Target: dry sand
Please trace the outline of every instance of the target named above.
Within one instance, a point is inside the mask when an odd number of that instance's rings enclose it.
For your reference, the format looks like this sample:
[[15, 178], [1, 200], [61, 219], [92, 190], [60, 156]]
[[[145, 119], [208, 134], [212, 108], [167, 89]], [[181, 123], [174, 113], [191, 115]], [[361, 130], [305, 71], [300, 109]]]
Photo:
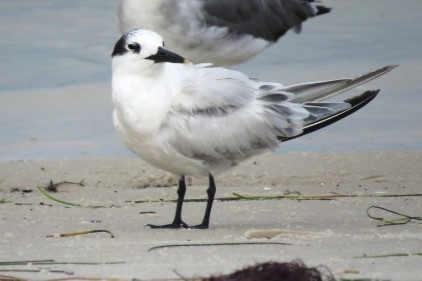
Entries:
[[[382, 153], [305, 153], [269, 154], [254, 158], [217, 178], [217, 198], [233, 198], [233, 191], [246, 195], [281, 195], [285, 194], [318, 195], [344, 194], [358, 196], [325, 200], [298, 200], [286, 199], [239, 201], [215, 201], [210, 230], [154, 230], [144, 227], [147, 223], [167, 223], [172, 219], [175, 203], [167, 201], [176, 197], [176, 187], [147, 187], [161, 177], [163, 183], [172, 183], [173, 178], [134, 158], [0, 162], [0, 262], [28, 260], [54, 260], [56, 264], [9, 265], [0, 264], [0, 274], [35, 280], [84, 277], [152, 280], [179, 277], [174, 270], [186, 277], [226, 273], [259, 262], [286, 262], [301, 258], [308, 266], [324, 265], [330, 268], [336, 277], [351, 280], [386, 280], [409, 281], [422, 280], [421, 256], [394, 256], [398, 254], [422, 254], [422, 225], [411, 223], [405, 225], [377, 227], [379, 223], [366, 215], [368, 207], [375, 205], [413, 216], [422, 216], [422, 208], [420, 196], [422, 177], [422, 152]], [[186, 247], [165, 248], [149, 251], [153, 247], [172, 244], [221, 243], [240, 243], [245, 242], [278, 242], [292, 245], [253, 245]], [[205, 202], [186, 202], [183, 214], [187, 223], [194, 224], [202, 220]], [[59, 191], [50, 195], [82, 206], [73, 207], [58, 203], [46, 197], [36, 187], [47, 186], [50, 181], [57, 183], [65, 181], [78, 183], [82, 181], [83, 186], [69, 183], [57, 186]], [[186, 199], [205, 199], [206, 179], [193, 179], [187, 193]], [[46, 237], [50, 235], [96, 229], [108, 230], [114, 234], [114, 239], [107, 232], [67, 237]], [[362, 258], [362, 256], [392, 255], [388, 257]], [[136, 204], [136, 200], [156, 201]], [[95, 262], [100, 264], [74, 264]], [[379, 211], [377, 215], [388, 216]], [[91, 208], [99, 205], [103, 208]]]

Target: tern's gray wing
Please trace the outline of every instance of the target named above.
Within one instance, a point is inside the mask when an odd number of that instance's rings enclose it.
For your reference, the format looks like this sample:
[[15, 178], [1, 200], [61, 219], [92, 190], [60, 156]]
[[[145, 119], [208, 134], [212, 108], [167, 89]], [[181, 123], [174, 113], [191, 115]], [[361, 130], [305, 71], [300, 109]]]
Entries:
[[294, 93], [295, 97], [292, 101], [296, 103], [300, 103], [321, 101], [326, 99], [340, 94], [346, 91], [359, 86], [372, 80], [380, 76], [385, 74], [398, 66], [396, 65], [389, 65], [376, 70], [359, 76], [354, 78], [348, 79], [342, 79], [326, 81], [317, 82], [313, 82], [301, 84], [294, 85], [284, 88], [285, 91]]
[[372, 80], [394, 69], [397, 65], [390, 65], [351, 79], [343, 79], [308, 83], [295, 85], [284, 88], [284, 90], [296, 94], [292, 101], [293, 102], [302, 104], [311, 114], [305, 121], [305, 125], [302, 133], [296, 136], [287, 138], [282, 136], [278, 137], [281, 141], [285, 141], [291, 139], [301, 136], [322, 128], [344, 118], [363, 107], [375, 98], [380, 90], [369, 90], [358, 96], [346, 100], [340, 103], [332, 103], [320, 102], [328, 98], [342, 93]]
[[[280, 137], [279, 138], [282, 142], [300, 137], [325, 127], [338, 121], [346, 117], [360, 109], [366, 105], [374, 99], [378, 94], [380, 90], [369, 90], [359, 95], [346, 100], [342, 103], [334, 104], [326, 104], [327, 108], [331, 108], [333, 106], [339, 109], [337, 110], [333, 109], [333, 114], [327, 116], [319, 115], [319, 118], [313, 119], [315, 120], [308, 119], [306, 124], [303, 129], [302, 133], [290, 138]], [[342, 106], [346, 105], [346, 107], [342, 109], [339, 108], [338, 105]], [[311, 108], [305, 107], [309, 110]]]
[[291, 28], [295, 28], [296, 31], [300, 31], [301, 23], [310, 17], [321, 14], [327, 13], [331, 10], [323, 6], [313, 6], [309, 3], [314, 0], [199, 0], [203, 2], [204, 18], [206, 24], [211, 26], [228, 27], [231, 33], [236, 34], [247, 34], [273, 42], [277, 41], [281, 37]]
[[289, 102], [294, 97], [292, 93], [284, 92], [281, 84], [254, 81], [239, 73], [228, 69], [220, 68], [201, 68], [194, 71], [185, 82], [183, 89], [174, 100], [163, 133], [167, 138], [171, 147], [180, 154], [191, 159], [202, 160], [210, 166], [227, 168], [251, 156], [276, 147], [279, 142], [277, 137], [282, 136], [286, 138], [302, 133], [304, 119], [309, 116], [309, 112], [301, 105]]

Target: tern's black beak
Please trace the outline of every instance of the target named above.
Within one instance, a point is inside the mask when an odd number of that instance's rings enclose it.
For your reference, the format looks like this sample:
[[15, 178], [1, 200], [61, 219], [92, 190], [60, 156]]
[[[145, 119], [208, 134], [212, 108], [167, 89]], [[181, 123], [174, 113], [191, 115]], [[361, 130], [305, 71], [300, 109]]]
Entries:
[[175, 63], [184, 63], [186, 62], [185, 58], [175, 53], [169, 51], [159, 46], [157, 54], [148, 57], [145, 59], [149, 59], [152, 60], [156, 63], [166, 62]]

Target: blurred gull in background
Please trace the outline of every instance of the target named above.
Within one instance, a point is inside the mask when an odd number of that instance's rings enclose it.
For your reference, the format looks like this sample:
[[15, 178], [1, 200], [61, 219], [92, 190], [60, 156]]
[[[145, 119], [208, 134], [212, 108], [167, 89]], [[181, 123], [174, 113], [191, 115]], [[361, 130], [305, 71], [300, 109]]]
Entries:
[[313, 0], [121, 0], [119, 10], [119, 29], [123, 33], [140, 28], [154, 30], [166, 38], [166, 47], [184, 56], [195, 63], [206, 62], [224, 66], [234, 65], [247, 61], [275, 42], [289, 30], [293, 29], [297, 33], [301, 31], [301, 24], [309, 18], [328, 13], [331, 9], [321, 5], [315, 5]]

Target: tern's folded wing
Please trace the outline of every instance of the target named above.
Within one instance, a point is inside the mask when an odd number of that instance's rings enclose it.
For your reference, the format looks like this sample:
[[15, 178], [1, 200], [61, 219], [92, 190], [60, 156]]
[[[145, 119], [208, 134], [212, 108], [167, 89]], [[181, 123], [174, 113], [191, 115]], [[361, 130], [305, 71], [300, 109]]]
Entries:
[[282, 85], [274, 83], [265, 83], [252, 80], [237, 72], [221, 68], [196, 69], [193, 74], [187, 75], [188, 79], [184, 81], [182, 90], [174, 97], [174, 101], [168, 117], [165, 135], [172, 147], [185, 156], [221, 165], [224, 160], [233, 164], [250, 156], [260, 153], [264, 150], [278, 146], [278, 136], [292, 137], [302, 132], [305, 119], [309, 116], [309, 112], [301, 105], [289, 102], [295, 96], [291, 93], [282, 91]]

